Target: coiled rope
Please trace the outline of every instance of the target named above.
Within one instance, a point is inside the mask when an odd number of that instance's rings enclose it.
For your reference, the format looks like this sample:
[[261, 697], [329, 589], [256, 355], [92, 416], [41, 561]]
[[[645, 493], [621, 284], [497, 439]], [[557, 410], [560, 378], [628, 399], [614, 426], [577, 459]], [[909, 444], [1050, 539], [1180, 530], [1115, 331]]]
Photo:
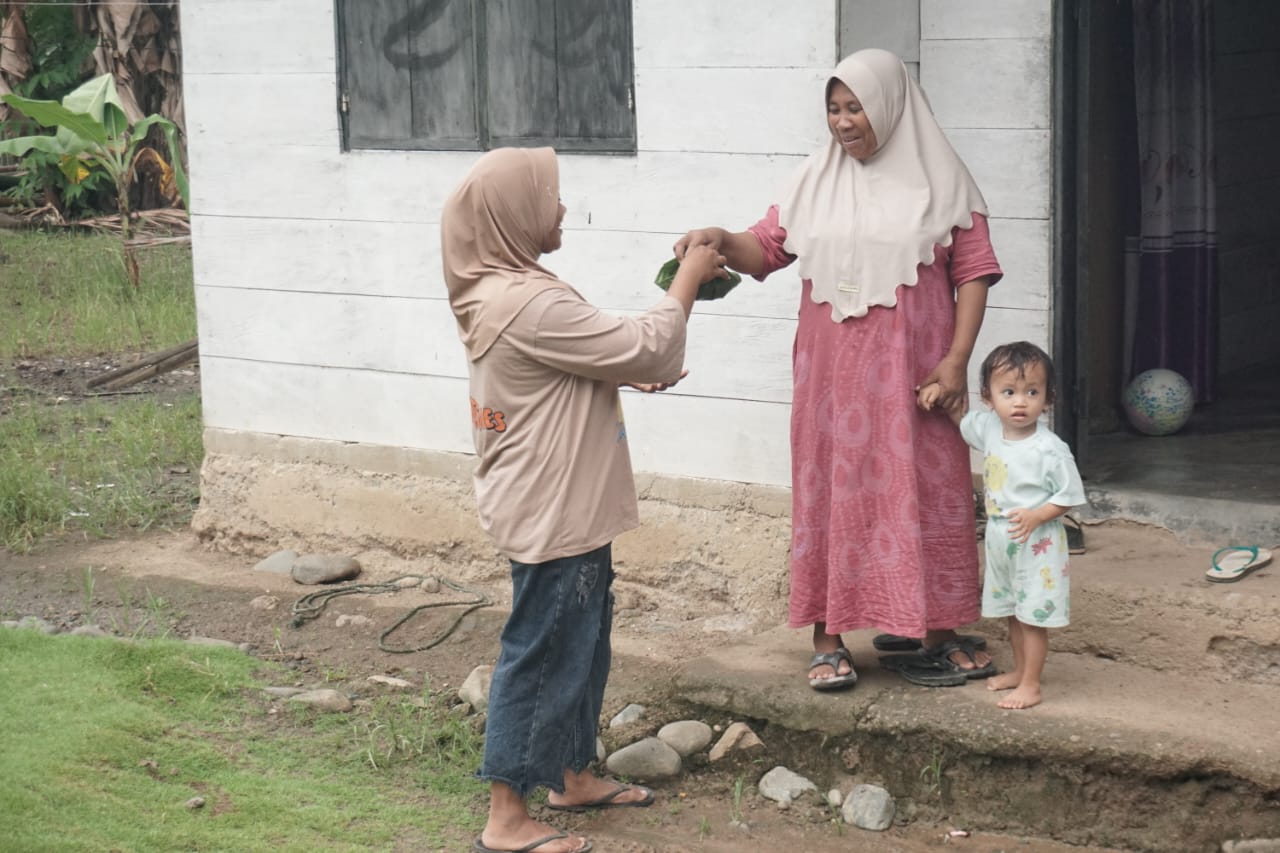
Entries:
[[[307, 594], [293, 604], [291, 627], [300, 628], [307, 622], [320, 616], [330, 600], [344, 595], [393, 593], [422, 586], [424, 582], [433, 580], [450, 589], [473, 596], [471, 600], [432, 602], [414, 607], [378, 636], [378, 649], [391, 653], [401, 654], [428, 650], [441, 643], [453, 633], [467, 615], [478, 609], [491, 605], [492, 601], [485, 593], [438, 576], [415, 574], [405, 574], [381, 583], [350, 584], [328, 588]], [[465, 605], [465, 609], [458, 613], [448, 628], [424, 645], [408, 648], [391, 647], [387, 643], [388, 637], [423, 610], [434, 608]], [[414, 582], [405, 584], [406, 579]]]

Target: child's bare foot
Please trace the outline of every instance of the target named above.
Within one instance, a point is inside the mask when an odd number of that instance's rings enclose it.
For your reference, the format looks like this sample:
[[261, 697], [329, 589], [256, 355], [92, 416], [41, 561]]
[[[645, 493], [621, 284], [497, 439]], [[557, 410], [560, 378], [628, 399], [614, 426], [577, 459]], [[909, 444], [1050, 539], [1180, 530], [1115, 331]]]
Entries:
[[1041, 702], [1041, 692], [1039, 687], [1019, 686], [1014, 692], [1003, 698], [997, 706], [1003, 709], [1025, 709], [1033, 707]]
[[987, 689], [994, 691], [999, 691], [1011, 689], [1017, 687], [1021, 680], [1021, 673], [1015, 671], [1011, 673], [1002, 673], [991, 677], [986, 680]]

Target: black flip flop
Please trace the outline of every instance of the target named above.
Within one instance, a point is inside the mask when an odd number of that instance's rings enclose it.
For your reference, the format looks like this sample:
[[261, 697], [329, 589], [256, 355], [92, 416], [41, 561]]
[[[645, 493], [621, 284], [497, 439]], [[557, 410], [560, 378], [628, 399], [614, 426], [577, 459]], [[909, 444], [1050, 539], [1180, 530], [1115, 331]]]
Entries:
[[[872, 639], [872, 646], [879, 651], [896, 652], [916, 651], [922, 648], [922, 641], [919, 639], [891, 634], [883, 633]], [[986, 650], [986, 639], [975, 635], [959, 635], [956, 639], [971, 644], [974, 649]]]
[[[830, 666], [835, 674], [829, 678], [809, 678], [809, 685], [812, 689], [820, 691], [836, 690], [854, 685], [858, 678], [852, 657], [847, 648], [841, 646], [832, 652], [824, 653], [815, 653], [809, 664], [809, 669], [822, 665]], [[841, 661], [847, 662], [850, 668], [848, 673], [843, 674], [839, 673], [839, 665]]]
[[[553, 841], [570, 837], [567, 832], [557, 832], [542, 838], [520, 848], [510, 850], [490, 848], [484, 845], [480, 837], [475, 838], [472, 847], [473, 853], [530, 853], [539, 847]], [[588, 853], [594, 848], [590, 841], [584, 846], [573, 853]]]
[[[640, 786], [624, 784], [618, 784], [616, 788], [607, 795], [585, 803], [570, 805], [557, 805], [547, 801], [546, 807], [552, 810], [565, 812], [580, 813], [595, 809], [630, 807], [649, 807], [654, 801], [654, 792], [650, 789]], [[616, 801], [617, 796], [631, 790], [641, 790], [646, 792], [646, 796], [640, 800], [628, 801]]]
[[[892, 654], [879, 657], [882, 668], [897, 672], [910, 682], [926, 686], [956, 686], [972, 679], [984, 679], [998, 673], [994, 660], [981, 667], [976, 665], [976, 646], [962, 638], [958, 638], [927, 650], [923, 649], [914, 653]], [[950, 659], [950, 655], [957, 651], [964, 653], [975, 664], [974, 668], [964, 668]]]

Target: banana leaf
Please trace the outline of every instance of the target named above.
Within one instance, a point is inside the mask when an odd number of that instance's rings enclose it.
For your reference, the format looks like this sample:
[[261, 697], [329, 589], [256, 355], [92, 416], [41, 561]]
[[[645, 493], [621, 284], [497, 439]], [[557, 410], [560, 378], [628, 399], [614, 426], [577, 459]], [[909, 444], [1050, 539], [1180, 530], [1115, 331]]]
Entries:
[[[741, 282], [741, 275], [732, 270], [727, 270], [729, 278], [713, 278], [701, 284], [695, 297], [696, 301], [721, 299]], [[679, 259], [672, 258], [662, 265], [656, 277], [655, 282], [660, 288], [666, 291], [673, 281], [679, 266]]]

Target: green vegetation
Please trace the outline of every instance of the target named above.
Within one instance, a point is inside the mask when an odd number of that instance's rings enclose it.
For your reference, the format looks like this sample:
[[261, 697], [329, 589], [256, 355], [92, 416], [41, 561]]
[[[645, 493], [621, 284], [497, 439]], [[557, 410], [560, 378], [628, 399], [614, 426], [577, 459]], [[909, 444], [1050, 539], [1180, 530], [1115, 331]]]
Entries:
[[480, 822], [481, 784], [469, 776], [479, 761], [479, 738], [465, 722], [448, 717], [439, 698], [427, 691], [413, 698], [384, 697], [346, 714], [323, 713], [266, 697], [258, 688], [265, 683], [288, 684], [290, 675], [281, 670], [254, 678], [262, 662], [234, 651], [155, 640], [136, 643], [0, 630], [0, 657], [5, 658], [5, 690], [0, 692], [0, 716], [14, 733], [0, 753], [0, 814], [23, 816], [6, 824], [4, 849], [35, 851], [338, 851], [460, 849]]
[[203, 454], [199, 395], [124, 395], [68, 400], [29, 385], [15, 361], [57, 357], [69, 362], [98, 353], [136, 353], [161, 349], [196, 337], [190, 248], [181, 244], [157, 247], [144, 255], [143, 287], [136, 291], [127, 283], [111, 237], [29, 233], [0, 233], [0, 547], [25, 550], [46, 535], [70, 530], [100, 535], [187, 522], [198, 498], [196, 481]]
[[47, 534], [73, 530], [101, 536], [124, 529], [140, 530], [188, 521], [199, 496], [194, 480], [202, 459], [200, 403], [194, 395], [171, 402], [143, 399], [109, 403], [96, 401], [69, 408], [39, 406], [19, 407], [0, 418], [0, 545], [23, 551]]
[[190, 246], [177, 244], [154, 247], [141, 255], [142, 287], [133, 290], [119, 261], [118, 238], [107, 235], [89, 235], [0, 232], [0, 358], [58, 355], [65, 358], [88, 354], [159, 350], [197, 337]]

